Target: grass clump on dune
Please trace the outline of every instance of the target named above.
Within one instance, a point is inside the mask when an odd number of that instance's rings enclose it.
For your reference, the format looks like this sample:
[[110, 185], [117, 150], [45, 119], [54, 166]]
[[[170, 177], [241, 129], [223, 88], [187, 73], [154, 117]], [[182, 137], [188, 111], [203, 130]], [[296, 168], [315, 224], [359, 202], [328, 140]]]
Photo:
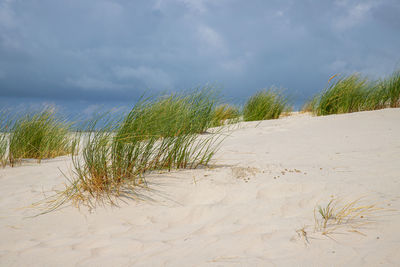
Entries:
[[399, 70], [397, 71], [396, 71], [390, 76], [382, 81], [380, 85], [382, 89], [381, 90], [383, 91], [382, 95], [384, 95], [383, 99], [386, 99], [385, 104], [390, 107], [395, 108], [400, 107], [400, 70]]
[[22, 116], [15, 120], [10, 128], [9, 147], [8, 159], [11, 166], [13, 166], [17, 163], [21, 162], [22, 159], [29, 158], [37, 159], [39, 163], [43, 158], [52, 158], [63, 155], [69, 154], [71, 151], [71, 141], [69, 130], [69, 126], [66, 121], [57, 116], [56, 115], [54, 110], [50, 108], [47, 108], [37, 113], [29, 113]]
[[228, 104], [223, 104], [218, 106], [214, 109], [211, 124], [211, 126], [215, 127], [223, 125], [227, 123], [235, 123], [239, 120], [240, 114], [239, 108], [235, 106], [232, 106]]
[[287, 97], [284, 96], [282, 92], [272, 87], [271, 89], [259, 91], [259, 92], [249, 98], [244, 107], [243, 112], [243, 117], [244, 121], [266, 120], [271, 119], [278, 119], [282, 112], [290, 111]]
[[149, 98], [141, 101], [134, 107], [134, 111], [130, 112], [126, 120], [130, 120], [130, 130], [137, 133], [141, 136], [146, 136], [153, 135], [157, 137], [175, 136], [180, 134], [197, 133], [205, 132], [210, 125], [213, 117], [213, 111], [215, 107], [216, 99], [216, 93], [210, 88], [207, 87], [202, 89], [197, 89], [192, 91], [153, 98]]
[[311, 111], [316, 115], [324, 115], [348, 113], [369, 110], [375, 110], [390, 107], [400, 107], [400, 71], [397, 71], [387, 78], [377, 82], [372, 82], [358, 74], [353, 74], [346, 77], [338, 77], [335, 75], [328, 80], [333, 83], [321, 93], [317, 95], [303, 107], [303, 111]]
[[221, 140], [221, 135], [217, 132], [205, 135], [197, 134], [204, 131], [210, 122], [210, 113], [214, 102], [213, 95], [197, 91], [192, 94], [176, 94], [168, 97], [150, 98], [139, 101], [127, 115], [120, 121], [110, 120], [102, 128], [97, 127], [98, 120], [91, 121], [86, 130], [87, 134], [82, 136], [80, 154], [72, 153], [74, 175], [65, 191], [61, 192], [50, 209], [54, 209], [66, 202], [71, 200], [77, 204], [83, 203], [92, 207], [99, 203], [108, 203], [115, 204], [115, 198], [122, 197], [132, 198], [136, 189], [146, 184], [145, 175], [151, 171], [187, 168], [195, 168], [201, 165], [207, 165], [216, 151]]
[[341, 77], [333, 76], [329, 81], [333, 80], [333, 83], [319, 95], [316, 98], [313, 108], [313, 112], [317, 115], [325, 115], [347, 113], [365, 110], [365, 103], [371, 86], [367, 79], [357, 74], [354, 74], [347, 77]]

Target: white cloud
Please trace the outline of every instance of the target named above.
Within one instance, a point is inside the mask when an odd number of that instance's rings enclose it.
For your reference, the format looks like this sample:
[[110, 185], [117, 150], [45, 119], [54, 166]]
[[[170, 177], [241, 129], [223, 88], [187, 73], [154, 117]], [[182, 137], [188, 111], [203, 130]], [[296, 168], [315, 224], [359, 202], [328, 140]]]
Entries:
[[343, 1], [337, 3], [337, 5], [340, 5], [342, 9], [347, 11], [345, 15], [341, 17], [338, 18], [338, 20], [334, 21], [334, 27], [338, 30], [345, 30], [353, 27], [358, 25], [364, 21], [364, 19], [368, 17], [369, 12], [374, 5], [374, 3], [370, 1], [368, 1], [354, 5], [351, 5], [350, 3]]
[[157, 68], [153, 68], [142, 66], [136, 68], [132, 67], [124, 67], [118, 66], [114, 68], [115, 75], [120, 79], [136, 79], [141, 81], [147, 86], [151, 88], [157, 88], [164, 89], [172, 87], [173, 81], [169, 74], [161, 69]]
[[221, 37], [219, 33], [212, 28], [204, 25], [202, 25], [198, 27], [198, 36], [200, 40], [210, 48], [217, 49], [225, 49], [225, 46], [223, 38]]

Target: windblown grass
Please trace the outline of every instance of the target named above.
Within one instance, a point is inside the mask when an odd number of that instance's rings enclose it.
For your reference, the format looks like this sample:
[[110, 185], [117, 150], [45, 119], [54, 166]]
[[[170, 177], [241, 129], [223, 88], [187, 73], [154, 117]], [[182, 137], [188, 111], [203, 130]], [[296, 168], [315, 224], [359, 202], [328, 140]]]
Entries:
[[385, 104], [393, 108], [400, 107], [400, 70], [396, 71], [390, 76], [382, 81], [381, 86], [386, 103]]
[[283, 95], [282, 91], [278, 90], [274, 88], [269, 89], [260, 91], [254, 95], [249, 98], [244, 107], [243, 113], [243, 117], [244, 121], [266, 120], [271, 119], [278, 119], [282, 112], [289, 111], [288, 98]]
[[134, 132], [146, 138], [150, 135], [158, 137], [162, 137], [173, 136], [182, 134], [197, 133], [205, 132], [210, 125], [213, 118], [213, 111], [217, 100], [216, 95], [212, 88], [206, 87], [204, 88], [178, 94], [173, 94], [156, 98], [150, 98], [142, 100], [134, 107], [134, 111], [129, 113], [125, 120], [125, 126], [129, 120], [130, 131]]
[[365, 103], [371, 86], [367, 79], [357, 74], [354, 74], [347, 77], [332, 77], [329, 81], [333, 80], [332, 84], [319, 95], [315, 98], [312, 109], [316, 115], [325, 115], [347, 113], [365, 110]]
[[364, 103], [362, 110], [375, 110], [382, 109], [388, 107], [388, 96], [384, 81], [380, 81], [378, 82], [370, 83], [371, 85], [369, 89], [370, 90], [366, 90], [366, 95]]
[[316, 95], [311, 101], [307, 102], [303, 108], [303, 111], [311, 111], [316, 115], [325, 115], [346, 113], [369, 110], [375, 110], [390, 107], [400, 107], [400, 71], [397, 71], [388, 77], [378, 82], [373, 82], [358, 74], [353, 74], [349, 76], [342, 77], [335, 75], [329, 79], [328, 83], [332, 83], [321, 93]]
[[74, 150], [80, 150], [80, 154], [72, 153], [73, 166], [73, 176], [69, 185], [64, 191], [59, 193], [56, 198], [51, 204], [50, 210], [55, 209], [67, 201], [71, 201], [77, 204], [83, 204], [93, 207], [98, 203], [109, 204], [115, 204], [117, 198], [124, 197], [132, 198], [137, 187], [146, 186], [145, 174], [153, 171], [186, 168], [195, 168], [201, 165], [207, 165], [218, 148], [221, 141], [221, 135], [217, 132], [201, 135], [197, 134], [204, 131], [210, 122], [212, 107], [214, 102], [213, 95], [202, 92], [194, 92], [193, 95], [173, 95], [166, 97], [145, 99], [137, 103], [133, 108], [121, 121], [109, 120], [99, 128], [99, 120], [93, 120], [86, 128], [86, 136], [82, 135], [81, 148], [74, 146]]
[[230, 104], [223, 104], [216, 107], [213, 112], [213, 118], [212, 116], [211, 126], [215, 127], [223, 125], [227, 123], [235, 123], [239, 121], [240, 113], [240, 111], [238, 107], [229, 105]]
[[43, 158], [52, 158], [63, 155], [69, 154], [71, 151], [71, 140], [69, 132], [69, 126], [64, 119], [61, 118], [56, 115], [54, 110], [50, 108], [47, 108], [37, 113], [28, 113], [15, 120], [10, 128], [9, 147], [8, 159], [11, 166], [21, 162], [22, 159], [29, 158], [37, 159], [39, 163]]

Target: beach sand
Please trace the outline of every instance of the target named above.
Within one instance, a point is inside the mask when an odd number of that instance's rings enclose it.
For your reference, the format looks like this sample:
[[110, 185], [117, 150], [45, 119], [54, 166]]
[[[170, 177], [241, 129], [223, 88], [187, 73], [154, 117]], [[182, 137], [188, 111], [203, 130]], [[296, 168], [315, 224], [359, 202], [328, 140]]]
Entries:
[[[62, 173], [70, 173], [71, 163], [69, 156], [44, 161], [40, 164], [29, 163], [13, 168], [0, 169], [0, 266], [379, 266], [399, 266], [400, 256], [400, 109], [381, 110], [322, 117], [314, 117], [307, 114], [298, 114], [277, 120], [241, 123], [231, 129], [214, 159], [212, 167], [150, 175], [147, 179], [151, 191], [142, 190], [138, 192], [142, 200], [124, 200], [119, 207], [99, 207], [93, 210], [69, 206], [41, 216], [34, 217], [40, 210], [30, 208], [31, 204], [41, 200], [54, 189], [61, 189], [66, 180]], [[360, 203], [375, 204], [381, 208], [365, 218], [369, 223], [354, 227], [344, 224], [325, 235], [314, 229], [314, 210], [317, 205], [327, 205], [332, 198], [339, 198], [344, 203], [361, 198]]]

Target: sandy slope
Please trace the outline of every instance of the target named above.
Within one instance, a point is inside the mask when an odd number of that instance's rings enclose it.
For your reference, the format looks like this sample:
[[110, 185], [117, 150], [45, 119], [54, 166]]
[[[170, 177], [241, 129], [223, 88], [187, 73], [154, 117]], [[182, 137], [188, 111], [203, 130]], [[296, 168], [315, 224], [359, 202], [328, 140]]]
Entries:
[[[215, 158], [217, 166], [211, 169], [189, 170], [152, 176], [148, 179], [154, 192], [141, 192], [154, 201], [129, 202], [118, 208], [99, 208], [92, 212], [69, 207], [36, 218], [26, 218], [38, 211], [23, 207], [43, 198], [43, 192], [60, 187], [65, 180], [59, 170], [67, 171], [71, 161], [66, 157], [46, 161], [40, 165], [34, 164], [0, 170], [0, 265], [5, 266], [249, 266], [375, 266], [379, 265], [394, 266], [400, 263], [400, 156], [400, 108], [323, 117], [313, 117], [303, 114], [272, 121], [242, 123], [240, 128], [233, 129]], [[362, 233], [349, 232], [350, 228], [342, 227], [328, 237], [314, 231], [314, 207], [318, 204], [327, 204], [332, 196], [350, 200], [364, 196], [364, 203], [377, 203], [386, 210], [375, 214], [370, 223], [357, 229]], [[303, 227], [307, 234], [308, 242], [295, 231]]]

